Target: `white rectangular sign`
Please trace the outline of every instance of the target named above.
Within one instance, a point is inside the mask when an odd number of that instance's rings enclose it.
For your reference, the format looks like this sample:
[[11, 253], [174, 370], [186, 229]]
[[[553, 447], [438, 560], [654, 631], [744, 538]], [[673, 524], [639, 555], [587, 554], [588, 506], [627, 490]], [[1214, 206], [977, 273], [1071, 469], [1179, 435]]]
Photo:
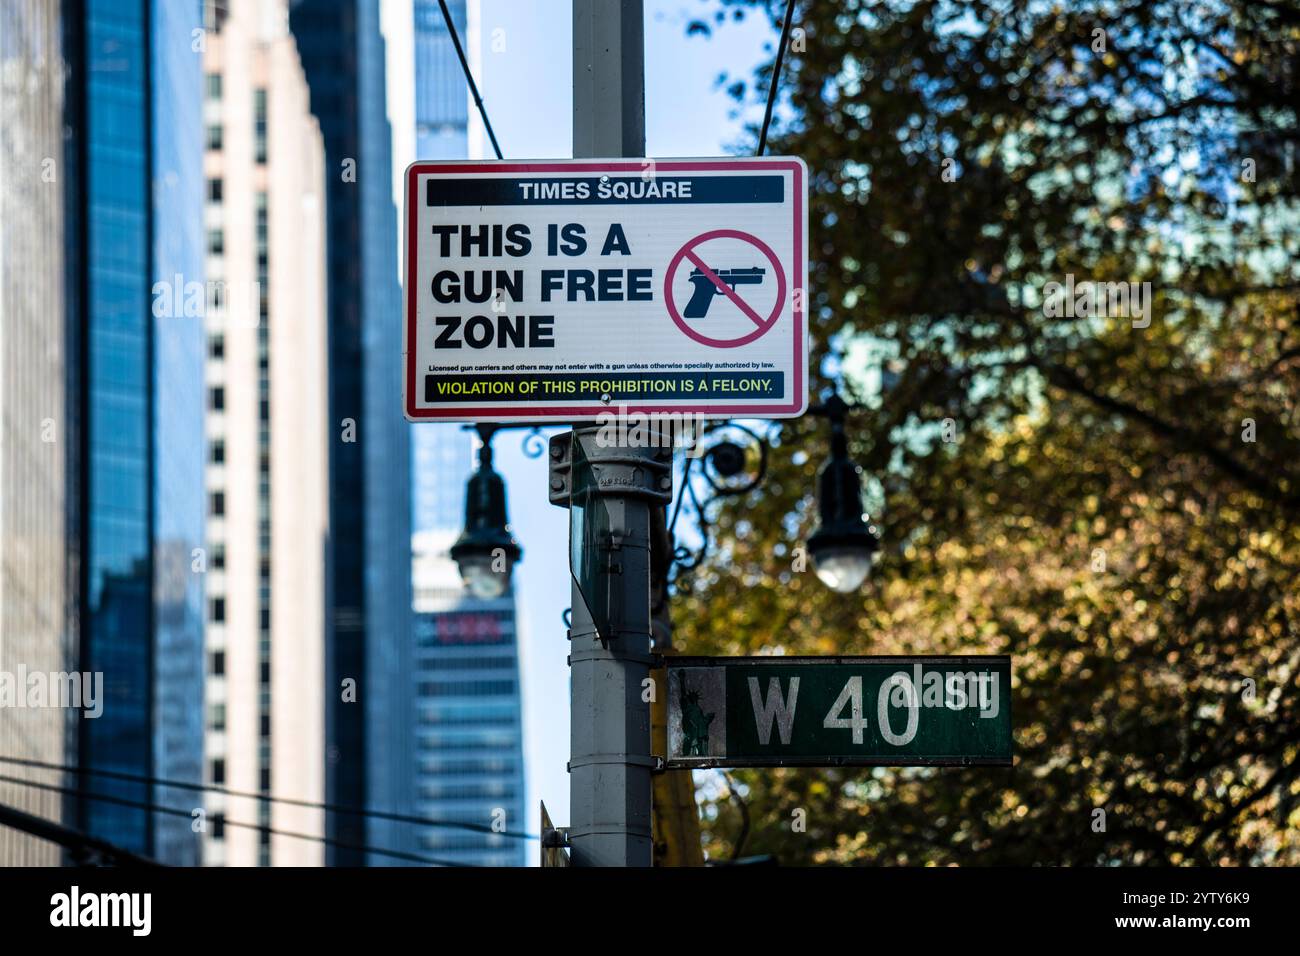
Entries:
[[410, 420], [491, 421], [569, 421], [610, 411], [695, 413], [710, 417], [782, 418], [800, 416], [807, 406], [807, 172], [797, 157], [414, 163], [406, 170], [404, 409]]

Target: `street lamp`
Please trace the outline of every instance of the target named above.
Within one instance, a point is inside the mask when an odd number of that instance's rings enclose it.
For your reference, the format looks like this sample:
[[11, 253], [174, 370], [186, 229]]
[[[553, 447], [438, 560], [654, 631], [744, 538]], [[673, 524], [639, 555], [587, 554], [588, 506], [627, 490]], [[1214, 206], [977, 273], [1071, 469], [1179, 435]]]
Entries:
[[817, 576], [824, 584], [840, 593], [851, 593], [860, 587], [870, 572], [879, 544], [868, 527], [862, 508], [859, 468], [849, 456], [844, 426], [849, 407], [837, 394], [827, 401], [811, 408], [809, 412], [829, 419], [831, 423], [831, 455], [818, 473], [820, 526], [807, 542]]
[[475, 598], [492, 599], [504, 595], [509, 587], [513, 566], [522, 558], [522, 550], [509, 530], [504, 480], [492, 467], [491, 438], [497, 427], [489, 424], [476, 426], [481, 442], [478, 459], [478, 468], [466, 483], [465, 528], [450, 549], [450, 556], [456, 562], [465, 586]]

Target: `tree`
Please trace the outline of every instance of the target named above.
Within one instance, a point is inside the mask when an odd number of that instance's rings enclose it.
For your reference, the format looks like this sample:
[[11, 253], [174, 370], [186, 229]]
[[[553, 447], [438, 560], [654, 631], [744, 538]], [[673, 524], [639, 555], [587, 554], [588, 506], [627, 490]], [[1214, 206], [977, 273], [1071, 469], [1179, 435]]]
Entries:
[[[747, 771], [734, 775], [751, 819], [744, 852], [774, 852], [786, 863], [1300, 863], [1300, 433], [1295, 412], [1300, 368], [1300, 208], [1296, 167], [1300, 8], [1289, 2], [920, 2], [847, 0], [796, 5], [802, 50], [786, 58], [784, 116], [768, 152], [802, 155], [811, 170], [811, 306], [817, 388], [835, 381], [863, 405], [851, 422], [855, 457], [880, 484], [882, 555], [871, 585], [843, 598], [792, 567], [792, 553], [815, 523], [812, 470], [827, 452], [817, 423], [801, 421], [775, 428], [768, 476], [753, 493], [720, 506], [709, 559], [676, 579], [679, 644], [686, 653], [1012, 653], [1017, 766], [1008, 770]], [[727, 854], [740, 827], [732, 801], [706, 804], [710, 853]], [[715, 29], [736, 12], [782, 17], [784, 1], [724, 0]], [[770, 68], [736, 90], [741, 99], [765, 94]], [[806, 810], [807, 833], [790, 830], [794, 809]], [[892, 386], [874, 386], [882, 367]]]

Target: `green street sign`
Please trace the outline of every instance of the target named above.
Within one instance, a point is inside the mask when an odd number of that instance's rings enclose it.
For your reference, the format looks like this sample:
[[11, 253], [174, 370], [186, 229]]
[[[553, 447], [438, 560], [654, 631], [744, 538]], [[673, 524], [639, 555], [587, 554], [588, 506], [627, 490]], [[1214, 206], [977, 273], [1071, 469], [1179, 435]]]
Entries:
[[807, 765], [811, 766], [1010, 765], [1012, 761], [1010, 698], [1011, 657], [1007, 656], [869, 656], [859, 657], [674, 657], [666, 660], [668, 705], [668, 768], [688, 768]]

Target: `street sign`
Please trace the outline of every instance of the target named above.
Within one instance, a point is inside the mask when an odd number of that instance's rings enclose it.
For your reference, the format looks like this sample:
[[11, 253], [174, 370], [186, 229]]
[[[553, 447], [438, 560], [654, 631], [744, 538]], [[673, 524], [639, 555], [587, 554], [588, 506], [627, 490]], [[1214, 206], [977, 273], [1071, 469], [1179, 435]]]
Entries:
[[929, 765], [1011, 765], [1012, 759], [1010, 700], [1010, 656], [907, 656], [903, 657], [674, 657], [667, 659], [668, 729], [667, 767], [688, 768], [762, 766]]
[[409, 420], [492, 421], [568, 421], [611, 413], [773, 418], [798, 417], [806, 407], [807, 172], [801, 159], [786, 157], [502, 162], [416, 162], [407, 169], [405, 199], [404, 409]]

